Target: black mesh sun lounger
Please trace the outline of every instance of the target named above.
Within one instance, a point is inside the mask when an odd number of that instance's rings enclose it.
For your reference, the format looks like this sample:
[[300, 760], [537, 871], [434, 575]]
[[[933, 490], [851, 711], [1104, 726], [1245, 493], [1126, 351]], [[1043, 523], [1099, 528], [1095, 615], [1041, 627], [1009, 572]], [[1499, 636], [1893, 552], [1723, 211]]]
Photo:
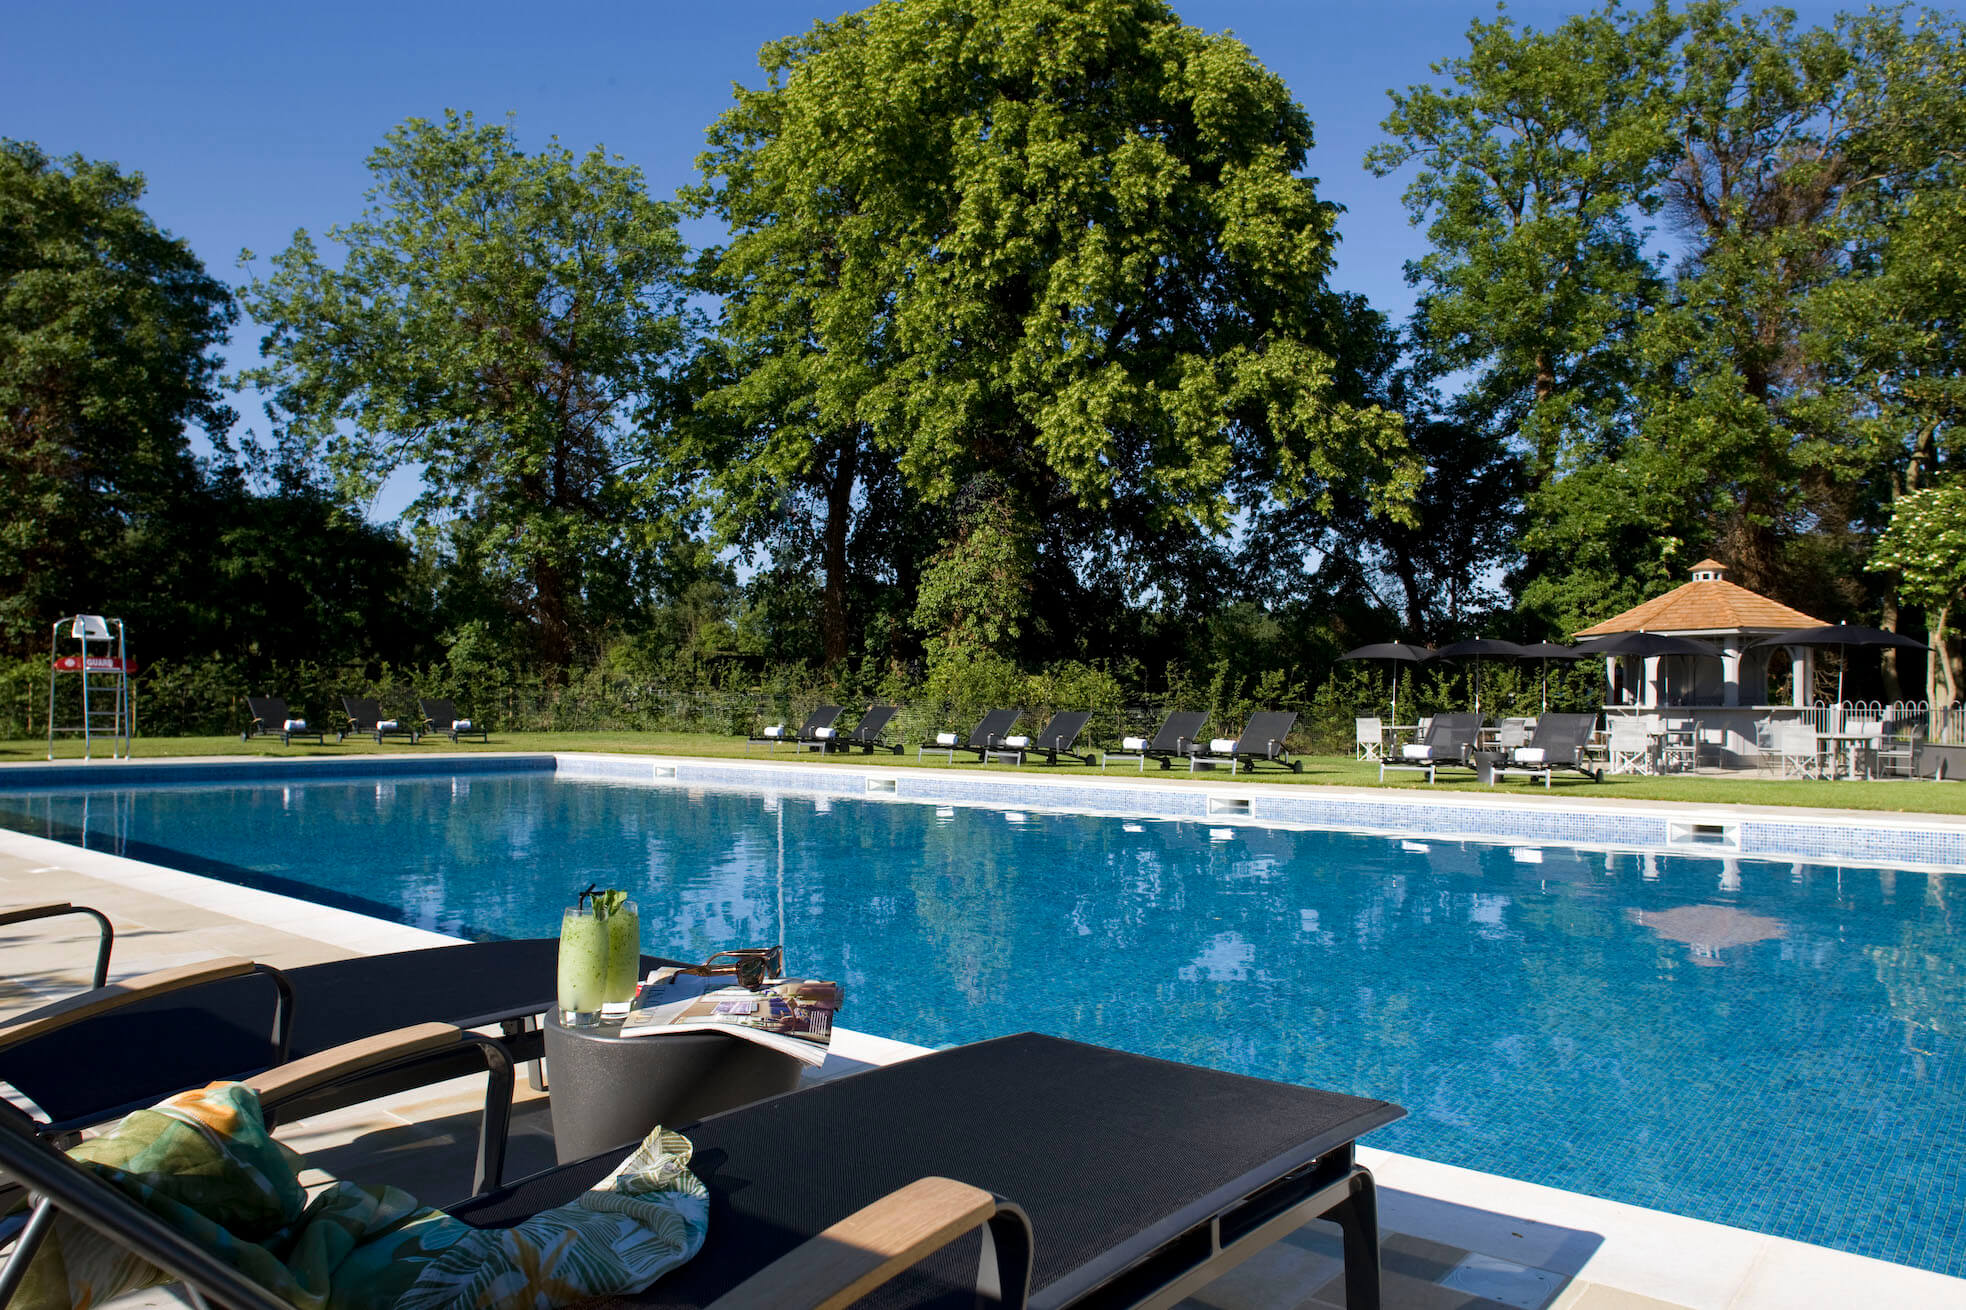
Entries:
[[449, 699], [419, 698], [419, 710], [424, 719], [423, 734], [444, 734], [454, 743], [465, 737], [476, 737], [489, 745], [488, 729], [474, 720], [457, 716], [454, 701]]
[[1093, 765], [1095, 757], [1089, 753], [1080, 755], [1071, 748], [1091, 717], [1090, 712], [1074, 711], [1054, 715], [1043, 730], [1032, 739], [1005, 738], [1002, 746], [986, 750], [983, 760], [1006, 759], [1020, 765], [1035, 757], [1042, 756], [1047, 764], [1055, 765], [1061, 755], [1073, 761]]
[[1005, 737], [1022, 713], [1020, 709], [999, 709], [990, 710], [975, 730], [965, 739], [959, 740], [954, 733], [939, 733], [933, 743], [924, 743], [918, 746], [918, 761], [931, 751], [945, 755], [953, 764], [957, 751], [963, 751], [975, 755], [979, 762], [985, 760], [988, 752], [1003, 745]]
[[818, 708], [811, 713], [795, 734], [784, 733], [781, 725], [777, 728], [767, 728], [764, 732], [748, 737], [746, 745], [747, 751], [754, 745], [763, 744], [774, 750], [780, 745], [803, 747], [817, 746], [823, 755], [837, 735], [833, 725], [842, 713], [842, 707], [827, 705]]
[[1294, 712], [1262, 712], [1252, 715], [1241, 735], [1232, 742], [1210, 742], [1204, 748], [1199, 746], [1189, 755], [1190, 773], [1199, 765], [1230, 762], [1232, 775], [1242, 766], [1254, 772], [1259, 763], [1273, 763], [1297, 773], [1302, 771], [1302, 762], [1291, 758], [1285, 742], [1298, 717]]
[[1121, 751], [1102, 753], [1099, 766], [1104, 767], [1113, 759], [1138, 760], [1142, 774], [1147, 760], [1156, 759], [1163, 770], [1171, 768], [1172, 759], [1189, 757], [1199, 742], [1199, 733], [1209, 716], [1204, 712], [1174, 712], [1169, 714], [1152, 739], [1123, 738]]
[[1402, 747], [1396, 757], [1381, 760], [1379, 776], [1382, 782], [1387, 771], [1409, 771], [1424, 772], [1430, 785], [1436, 780], [1437, 768], [1444, 766], [1471, 767], [1469, 760], [1480, 730], [1481, 715], [1472, 713], [1435, 714], [1419, 741]]
[[[711, 1193], [706, 1244], [695, 1257], [642, 1292], [592, 1305], [680, 1309], [710, 1305], [847, 1217], [925, 1178], [955, 1179], [995, 1198], [988, 1223], [929, 1253], [858, 1305], [899, 1306], [1125, 1306], [1174, 1303], [1312, 1218], [1331, 1218], [1343, 1230], [1347, 1304], [1357, 1310], [1379, 1307], [1378, 1227], [1373, 1179], [1355, 1160], [1355, 1140], [1405, 1113], [1390, 1103], [1179, 1065], [1032, 1033], [960, 1047], [820, 1084], [680, 1127], [693, 1144], [692, 1167]], [[136, 1203], [17, 1131], [0, 1131], [0, 1165], [41, 1195], [238, 1310], [280, 1310], [280, 1303], [236, 1282]], [[504, 1227], [571, 1199], [607, 1175], [628, 1149], [540, 1173], [452, 1208], [452, 1214], [479, 1227]], [[816, 1304], [829, 1289], [799, 1285], [797, 1304]], [[756, 1294], [746, 1304], [786, 1304], [791, 1299]]]
[[1498, 781], [1513, 773], [1542, 778], [1547, 790], [1551, 788], [1553, 775], [1559, 769], [1575, 770], [1591, 780], [1601, 782], [1604, 774], [1590, 768], [1586, 753], [1596, 722], [1596, 715], [1587, 713], [1547, 713], [1540, 716], [1526, 743], [1507, 752], [1507, 762], [1493, 769], [1493, 775]]
[[388, 738], [404, 738], [414, 745], [421, 735], [414, 726], [406, 725], [395, 719], [383, 717], [378, 700], [374, 698], [360, 698], [343, 696], [342, 701], [348, 721], [347, 726], [338, 732], [338, 743], [353, 734], [372, 736], [378, 746]]
[[296, 737], [313, 740], [325, 746], [325, 731], [310, 727], [305, 720], [293, 716], [283, 698], [247, 696], [247, 700], [251, 721], [241, 735], [242, 742], [261, 735], [279, 735], [283, 745], [288, 744]]
[[898, 756], [904, 751], [902, 745], [886, 743], [882, 738], [887, 726], [898, 712], [897, 706], [875, 704], [870, 706], [855, 728], [837, 742], [844, 751], [857, 747], [870, 756], [876, 749], [889, 751]]

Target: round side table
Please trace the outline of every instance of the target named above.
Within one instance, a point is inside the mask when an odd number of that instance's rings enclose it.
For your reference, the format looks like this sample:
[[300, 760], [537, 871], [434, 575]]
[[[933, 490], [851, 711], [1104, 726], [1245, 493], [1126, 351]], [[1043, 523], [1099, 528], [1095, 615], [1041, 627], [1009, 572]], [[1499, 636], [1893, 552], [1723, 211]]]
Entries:
[[567, 1163], [638, 1141], [655, 1125], [674, 1126], [795, 1089], [806, 1066], [798, 1059], [722, 1033], [683, 1033], [622, 1037], [618, 1023], [581, 1028], [564, 1028], [556, 1012], [548, 1011], [543, 1024], [550, 1093], [549, 1103], [558, 1162]]

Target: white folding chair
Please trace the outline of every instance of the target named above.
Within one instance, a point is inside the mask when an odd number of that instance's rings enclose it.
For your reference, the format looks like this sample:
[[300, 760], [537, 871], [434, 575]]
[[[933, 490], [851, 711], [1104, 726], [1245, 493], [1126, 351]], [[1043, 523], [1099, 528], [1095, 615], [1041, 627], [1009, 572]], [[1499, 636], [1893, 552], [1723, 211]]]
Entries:
[[1383, 759], [1384, 741], [1384, 732], [1381, 720], [1376, 717], [1357, 717], [1355, 721], [1355, 746], [1358, 759], [1372, 761]]

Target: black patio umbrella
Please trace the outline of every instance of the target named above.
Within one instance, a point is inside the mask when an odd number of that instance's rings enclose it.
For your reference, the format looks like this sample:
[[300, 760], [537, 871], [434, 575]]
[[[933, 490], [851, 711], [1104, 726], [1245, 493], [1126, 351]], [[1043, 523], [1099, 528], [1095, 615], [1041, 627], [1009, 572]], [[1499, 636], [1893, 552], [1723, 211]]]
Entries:
[[1899, 633], [1861, 625], [1836, 624], [1789, 631], [1752, 643], [1755, 648], [1782, 646], [1836, 647], [1839, 651], [1837, 703], [1842, 704], [1844, 667], [1847, 663], [1847, 648], [1906, 649], [1924, 651], [1929, 649], [1925, 643]]
[[1342, 660], [1373, 659], [1385, 659], [1393, 662], [1392, 701], [1391, 719], [1397, 723], [1398, 664], [1404, 662], [1419, 663], [1432, 658], [1435, 653], [1428, 647], [1398, 642], [1387, 642], [1362, 646], [1337, 657]]
[[1646, 657], [1679, 655], [1684, 656], [1719, 658], [1720, 652], [1710, 644], [1692, 639], [1641, 631], [1613, 634], [1580, 642], [1574, 649], [1580, 658], [1615, 655]]
[[1436, 658], [1473, 658], [1475, 662], [1475, 712], [1481, 713], [1480, 689], [1480, 661], [1484, 656], [1494, 658], [1520, 658], [1525, 648], [1519, 644], [1500, 639], [1474, 638], [1450, 644], [1435, 651]]
[[1541, 708], [1547, 712], [1547, 665], [1550, 660], [1579, 660], [1587, 657], [1571, 647], [1549, 642], [1523, 644], [1520, 648], [1520, 658], [1534, 658], [1542, 660], [1541, 683]]

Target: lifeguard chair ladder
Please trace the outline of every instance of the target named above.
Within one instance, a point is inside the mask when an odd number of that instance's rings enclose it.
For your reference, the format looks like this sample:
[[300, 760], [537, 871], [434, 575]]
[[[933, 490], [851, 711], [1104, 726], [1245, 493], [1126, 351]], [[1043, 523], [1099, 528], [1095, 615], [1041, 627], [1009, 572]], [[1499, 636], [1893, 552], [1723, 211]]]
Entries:
[[[134, 727], [134, 696], [130, 676], [134, 669], [127, 657], [123, 620], [78, 613], [54, 622], [51, 640], [48, 759], [53, 760], [57, 734], [80, 734], [84, 740], [84, 760], [92, 758], [95, 740], [108, 738], [112, 758], [128, 758]], [[63, 674], [79, 676], [79, 720], [65, 723], [58, 718], [64, 703], [57, 693]], [[60, 650], [65, 628], [69, 639], [79, 643], [79, 653], [65, 654]]]

